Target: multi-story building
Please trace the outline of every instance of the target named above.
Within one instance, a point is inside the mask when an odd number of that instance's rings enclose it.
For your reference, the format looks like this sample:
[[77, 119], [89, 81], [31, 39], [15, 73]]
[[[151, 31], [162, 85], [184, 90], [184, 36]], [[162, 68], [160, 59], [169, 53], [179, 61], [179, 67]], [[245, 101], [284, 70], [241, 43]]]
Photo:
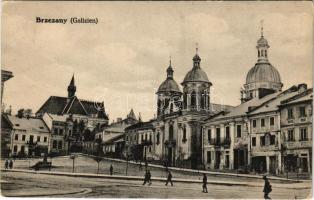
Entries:
[[124, 157], [127, 157], [132, 158], [135, 160], [148, 160], [153, 159], [153, 160], [157, 159], [155, 153], [156, 143], [154, 139], [154, 129], [153, 124], [154, 120], [151, 120], [147, 122], [141, 122], [141, 121], [126, 128], [125, 129], [125, 134], [124, 138], [125, 142], [125, 148]]
[[50, 151], [50, 131], [42, 119], [38, 118], [28, 117], [26, 118], [21, 116], [2, 115], [2, 128], [1, 133], [4, 128], [7, 133], [7, 136], [10, 137], [10, 142], [9, 146], [10, 150], [9, 156], [17, 156], [21, 157], [30, 156], [42, 156]]
[[293, 86], [290, 88], [282, 92], [277, 92], [275, 96], [262, 104], [252, 109], [248, 114], [249, 120], [251, 148], [250, 153], [252, 167], [255, 171], [260, 172], [266, 172], [274, 174], [282, 173], [282, 139], [280, 117], [280, 112], [279, 107], [281, 102], [292, 97], [296, 95], [301, 91], [303, 91], [302, 87], [298, 86]]
[[45, 113], [42, 118], [48, 127], [51, 131], [50, 144], [50, 152], [53, 154], [57, 154], [61, 155], [68, 154], [70, 150], [70, 143], [73, 131], [73, 120], [71, 116], [61, 115], [57, 115]]
[[299, 90], [299, 94], [287, 99], [283, 100], [279, 106], [280, 110], [280, 115], [281, 133], [283, 137], [282, 149], [283, 157], [283, 161], [284, 169], [290, 172], [292, 171], [297, 172], [312, 172], [312, 136], [313, 130], [312, 126], [313, 98], [313, 89], [306, 89], [306, 86], [302, 86]]
[[13, 73], [10, 71], [5, 70], [1, 70], [1, 103], [2, 103], [4, 88], [4, 82], [5, 82], [13, 77]]
[[251, 155], [250, 125], [248, 115], [247, 115], [251, 110], [276, 96], [276, 92], [280, 92], [283, 85], [281, 82], [280, 75], [276, 68], [271, 65], [268, 59], [268, 54], [267, 52], [269, 47], [268, 42], [264, 37], [262, 32], [261, 37], [257, 42], [257, 63], [248, 71], [246, 78], [246, 82], [244, 85], [244, 89], [241, 90], [241, 104], [229, 112], [222, 112], [205, 120], [203, 137], [204, 139], [204, 155], [203, 160], [207, 167], [221, 169], [225, 168], [234, 169], [245, 168], [246, 171], [251, 164], [250, 153]]
[[108, 124], [108, 117], [105, 111], [104, 102], [96, 102], [79, 99], [75, 94], [76, 92], [76, 88], [74, 78], [74, 74], [73, 76], [67, 90], [68, 92], [68, 97], [51, 96], [40, 108], [36, 113], [36, 115], [42, 117], [45, 113], [57, 115], [61, 115], [70, 116], [78, 123], [82, 121], [85, 127], [91, 130], [98, 126], [104, 126]]

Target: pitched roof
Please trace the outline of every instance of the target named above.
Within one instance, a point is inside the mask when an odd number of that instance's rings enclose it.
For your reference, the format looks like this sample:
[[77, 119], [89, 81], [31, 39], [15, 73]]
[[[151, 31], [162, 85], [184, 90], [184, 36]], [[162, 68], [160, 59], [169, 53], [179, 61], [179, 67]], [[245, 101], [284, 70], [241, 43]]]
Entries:
[[84, 100], [79, 99], [75, 96], [70, 98], [64, 97], [55, 96], [51, 96], [41, 107], [36, 113], [40, 113], [42, 114], [46, 112], [47, 113], [59, 115], [68, 114], [80, 114], [85, 115], [98, 114], [97, 118], [101, 118], [108, 119], [108, 117], [104, 110], [99, 110], [98, 107], [103, 108], [104, 108], [104, 106], [103, 102], [95, 102]]
[[105, 134], [102, 140], [103, 140], [103, 143], [107, 143], [106, 144], [114, 142], [116, 140], [122, 139], [121, 138], [125, 135], [123, 134], [118, 134], [114, 133], [116, 134]]
[[153, 129], [153, 121], [155, 120], [151, 120], [147, 122], [139, 122], [130, 126], [129, 126], [126, 128], [125, 129], [126, 131], [133, 130], [142, 130], [149, 129]]
[[13, 129], [20, 130], [31, 131], [35, 132], [34, 131], [41, 133], [48, 133], [50, 132], [48, 128], [42, 119], [38, 118], [32, 118], [34, 117], [26, 118], [20, 118], [16, 116], [7, 115], [7, 118], [11, 124]]
[[298, 94], [298, 91], [290, 91], [286, 90], [268, 101], [265, 102], [251, 111], [250, 112], [249, 114], [255, 114], [269, 112], [278, 110], [278, 107], [283, 100], [290, 98]]
[[282, 101], [281, 100], [281, 105], [285, 105], [297, 103], [308, 101], [312, 101], [313, 97], [313, 88], [309, 88], [311, 89], [308, 89], [302, 93], [299, 94], [292, 97], [288, 99], [286, 99]]
[[220, 112], [217, 114], [207, 119], [207, 121], [213, 119], [219, 119], [228, 118], [237, 117], [241, 116], [246, 115], [250, 108], [252, 108], [261, 105], [262, 103], [267, 101], [273, 98], [281, 92], [277, 92], [263, 97], [264, 98], [254, 98], [249, 101], [246, 102], [241, 104], [226, 112]]

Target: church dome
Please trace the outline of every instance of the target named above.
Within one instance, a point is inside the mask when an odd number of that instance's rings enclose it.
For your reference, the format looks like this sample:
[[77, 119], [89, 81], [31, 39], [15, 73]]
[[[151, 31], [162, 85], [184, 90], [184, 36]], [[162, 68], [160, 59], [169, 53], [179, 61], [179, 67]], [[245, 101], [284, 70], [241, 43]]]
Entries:
[[171, 79], [172, 78], [167, 78], [159, 87], [157, 93], [164, 92], [176, 92], [181, 93], [181, 92], [178, 85], [175, 80]]
[[185, 77], [183, 81], [183, 83], [188, 82], [209, 82], [209, 80], [206, 73], [200, 68], [194, 68], [188, 72]]
[[256, 63], [254, 67], [250, 69], [247, 75], [246, 80], [246, 84], [264, 82], [278, 83], [282, 84], [281, 81], [280, 75], [276, 68], [274, 67], [269, 63], [258, 63], [260, 62]]
[[262, 35], [261, 37], [257, 42], [257, 46], [262, 47], [269, 47], [268, 42]]

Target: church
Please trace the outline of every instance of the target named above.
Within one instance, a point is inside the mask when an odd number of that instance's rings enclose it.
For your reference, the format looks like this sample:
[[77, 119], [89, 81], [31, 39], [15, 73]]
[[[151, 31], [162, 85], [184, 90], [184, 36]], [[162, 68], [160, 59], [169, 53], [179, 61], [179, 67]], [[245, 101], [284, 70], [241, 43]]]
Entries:
[[202, 164], [202, 151], [203, 147], [202, 134], [202, 124], [203, 120], [214, 114], [223, 110], [227, 110], [232, 108], [232, 106], [221, 105], [211, 103], [210, 98], [210, 90], [212, 83], [210, 82], [206, 73], [201, 67], [201, 59], [198, 53], [198, 49], [196, 49], [196, 53], [192, 60], [193, 62], [192, 68], [186, 75], [181, 84], [183, 88], [182, 91], [174, 78], [174, 71], [170, 62], [167, 72], [166, 80], [160, 85], [156, 94], [157, 96], [157, 118], [154, 123], [155, 135], [161, 142], [155, 146], [155, 154], [169, 166], [177, 166], [195, 169], [200, 167]]

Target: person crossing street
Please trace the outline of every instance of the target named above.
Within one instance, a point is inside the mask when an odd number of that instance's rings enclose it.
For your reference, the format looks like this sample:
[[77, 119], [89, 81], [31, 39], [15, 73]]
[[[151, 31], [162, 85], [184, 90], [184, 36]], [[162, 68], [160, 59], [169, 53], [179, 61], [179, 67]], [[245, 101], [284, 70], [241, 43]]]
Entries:
[[205, 173], [203, 175], [203, 186], [202, 184], [203, 191], [204, 193], [208, 193], [207, 186], [207, 177]]
[[168, 174], [167, 180], [165, 185], [167, 186], [170, 181], [171, 185], [172, 187], [173, 185], [172, 179], [172, 175], [169, 169]]

